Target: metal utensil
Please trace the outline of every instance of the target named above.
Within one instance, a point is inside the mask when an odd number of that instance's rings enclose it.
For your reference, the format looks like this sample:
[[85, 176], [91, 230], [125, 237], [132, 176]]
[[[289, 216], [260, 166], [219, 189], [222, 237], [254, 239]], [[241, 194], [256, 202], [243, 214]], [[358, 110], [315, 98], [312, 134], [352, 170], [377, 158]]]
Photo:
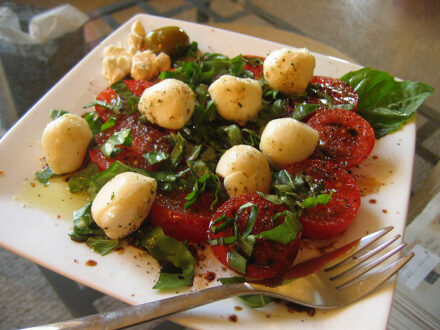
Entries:
[[[331, 253], [304, 263], [288, 272], [283, 278], [262, 284], [248, 282], [222, 285], [139, 305], [129, 307], [115, 311], [92, 315], [67, 321], [50, 324], [42, 327], [55, 329], [76, 328], [87, 329], [96, 328], [117, 329], [156, 319], [223, 299], [240, 295], [260, 294], [272, 296], [310, 307], [322, 309], [336, 308], [353, 303], [369, 293], [396, 273], [414, 256], [413, 252], [380, 268], [378, 265], [388, 259], [402, 249], [407, 243], [401, 244], [385, 253], [384, 249], [398, 239], [401, 235], [397, 235], [372, 249], [366, 251], [367, 247], [394, 228], [390, 226], [352, 242]], [[299, 278], [289, 284], [273, 286], [274, 282], [278, 284], [287, 278], [298, 275], [297, 270], [310, 269], [314, 267], [322, 269], [307, 276]], [[369, 258], [373, 261], [365, 263]]]

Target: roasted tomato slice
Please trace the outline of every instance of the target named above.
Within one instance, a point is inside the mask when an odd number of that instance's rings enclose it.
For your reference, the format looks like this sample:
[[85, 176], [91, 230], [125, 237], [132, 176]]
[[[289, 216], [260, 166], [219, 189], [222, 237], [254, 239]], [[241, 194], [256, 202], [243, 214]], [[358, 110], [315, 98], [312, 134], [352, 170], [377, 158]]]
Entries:
[[[252, 279], [265, 279], [275, 277], [283, 274], [292, 264], [299, 250], [301, 233], [297, 238], [286, 244], [284, 244], [262, 238], [257, 238], [254, 247], [253, 252], [250, 258], [247, 262], [246, 272], [245, 276]], [[276, 224], [274, 224], [272, 220], [277, 213], [284, 211], [287, 207], [274, 204], [263, 198], [257, 194], [250, 194], [234, 197], [222, 204], [212, 216], [211, 225], [213, 225], [215, 220], [224, 214], [233, 219], [241, 205], [251, 202], [258, 207], [258, 216], [254, 227], [250, 234], [259, 234], [263, 232], [274, 228]], [[235, 244], [217, 245], [211, 246], [212, 252], [221, 263], [229, 267], [228, 252], [234, 249]], [[243, 232], [249, 219], [251, 208], [246, 208], [240, 215], [237, 222], [239, 234]], [[233, 235], [233, 227], [228, 228], [215, 234], [211, 231], [208, 232], [209, 238], [214, 239], [231, 236]], [[284, 216], [281, 216], [280, 221], [284, 221]]]
[[184, 210], [184, 206], [186, 202], [185, 197], [189, 192], [176, 192], [167, 193], [158, 193], [150, 211], [149, 217], [150, 223], [154, 226], [161, 226], [165, 233], [169, 236], [181, 241], [187, 240], [194, 242], [205, 242], [207, 239], [208, 226], [213, 212], [210, 207], [215, 198], [214, 194], [208, 193], [204, 193], [188, 210]]
[[348, 169], [360, 164], [364, 160], [368, 157], [372, 150], [375, 142], [374, 131], [367, 121], [357, 114], [350, 111], [339, 109], [326, 109], [315, 112], [306, 123], [319, 132], [319, 136], [320, 142], [310, 158], [335, 162]]
[[246, 55], [244, 59], [247, 59], [248, 63], [246, 63], [244, 69], [249, 71], [253, 73], [254, 77], [254, 79], [258, 80], [259, 79], [263, 76], [263, 67], [264, 57], [262, 57]]
[[118, 160], [128, 165], [148, 170], [160, 170], [160, 164], [150, 165], [141, 155], [151, 151], [163, 151], [170, 154], [172, 147], [168, 140], [165, 136], [170, 134], [170, 131], [148, 123], [143, 125], [139, 121], [139, 112], [131, 115], [119, 115], [115, 126], [106, 130], [94, 137], [99, 148], [106, 143], [109, 138], [116, 132], [126, 129], [131, 129], [132, 143], [130, 147], [122, 147], [122, 152], [111, 158], [104, 156], [98, 148], [90, 149], [89, 154], [92, 161], [96, 162], [101, 171], [105, 169], [115, 161]]
[[[130, 91], [136, 96], [141, 96], [143, 92], [146, 88], [150, 87], [155, 84], [148, 81], [142, 80], [135, 80], [129, 79], [131, 80], [124, 80], [124, 82]], [[109, 87], [108, 87], [99, 94], [96, 99], [108, 103], [113, 104], [117, 100], [117, 95], [115, 91]], [[95, 109], [98, 114], [103, 122], [107, 121], [112, 114], [115, 115], [112, 111], [104, 107], [96, 106]]]
[[315, 104], [319, 105], [319, 108], [333, 108], [338, 107], [356, 112], [358, 106], [359, 96], [351, 86], [340, 79], [320, 76], [313, 76], [308, 87], [306, 96], [293, 100], [292, 105], [293, 109], [298, 104]]
[[333, 163], [316, 160], [307, 160], [299, 163], [289, 165], [285, 170], [293, 177], [299, 174], [309, 175], [313, 179], [322, 182], [325, 186], [325, 193], [329, 193], [334, 190], [332, 197], [327, 205], [319, 205], [313, 208], [306, 209], [300, 218], [303, 228], [303, 233], [304, 237], [321, 239], [333, 237], [341, 233], [347, 229], [358, 213], [360, 206], [360, 191], [358, 185], [352, 176], [345, 170]]

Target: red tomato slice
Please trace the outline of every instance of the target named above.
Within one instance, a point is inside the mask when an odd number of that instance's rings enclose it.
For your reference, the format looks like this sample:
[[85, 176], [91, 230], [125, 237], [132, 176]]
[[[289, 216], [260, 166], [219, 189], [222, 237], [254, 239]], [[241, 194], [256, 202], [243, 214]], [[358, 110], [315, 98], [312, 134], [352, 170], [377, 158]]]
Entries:
[[139, 121], [139, 112], [131, 115], [118, 115], [118, 119], [115, 126], [106, 130], [95, 137], [96, 144], [100, 147], [116, 132], [126, 129], [131, 129], [132, 141], [132, 145], [128, 147], [120, 147], [124, 150], [114, 158], [109, 158], [103, 155], [99, 149], [92, 149], [89, 153], [91, 160], [96, 162], [98, 166], [101, 170], [105, 169], [115, 161], [118, 160], [128, 165], [148, 170], [160, 170], [160, 164], [150, 165], [141, 155], [151, 151], [163, 151], [167, 153], [171, 152], [172, 148], [168, 140], [165, 136], [170, 134], [170, 131], [148, 123], [143, 125]]
[[[253, 73], [254, 77], [254, 79], [258, 80], [259, 79], [263, 76], [263, 65], [252, 65], [248, 63], [246, 63], [244, 69], [249, 71]], [[261, 60], [262, 62], [264, 61], [264, 57], [254, 56], [246, 55], [245, 58], [254, 59], [256, 58]]]
[[[135, 80], [129, 79], [131, 80], [124, 80], [124, 82], [130, 91], [136, 96], [141, 96], [145, 89], [150, 87], [155, 84], [148, 81], [142, 80]], [[96, 99], [108, 103], [113, 104], [115, 101], [116, 103], [117, 95], [115, 91], [109, 87], [108, 87], [98, 95]], [[111, 114], [115, 114], [110, 110], [100, 106], [96, 106], [95, 109], [98, 114], [103, 122], [107, 121]]]
[[189, 210], [184, 210], [184, 206], [186, 202], [185, 197], [189, 192], [180, 192], [176, 191], [171, 193], [158, 193], [150, 211], [149, 217], [150, 223], [154, 226], [161, 226], [165, 233], [169, 236], [181, 241], [187, 240], [194, 242], [205, 242], [207, 239], [208, 226], [213, 212], [210, 207], [215, 198], [214, 194], [210, 193], [205, 193], [193, 204]]
[[350, 110], [354, 112], [357, 110], [359, 100], [359, 96], [351, 86], [340, 79], [321, 76], [313, 76], [310, 83], [314, 85], [312, 91], [308, 93], [305, 97], [292, 101], [292, 108], [296, 105], [304, 103], [309, 104], [318, 104], [322, 110], [323, 109], [330, 108], [329, 101], [331, 104], [331, 108], [341, 106], [347, 106], [354, 107]]
[[308, 160], [298, 163], [289, 165], [285, 170], [293, 177], [299, 174], [306, 174], [316, 180], [324, 182], [325, 188], [325, 193], [329, 193], [332, 189], [335, 191], [331, 199], [327, 205], [319, 205], [313, 208], [306, 209], [300, 218], [303, 228], [303, 233], [304, 237], [321, 239], [333, 237], [341, 233], [347, 229], [358, 213], [360, 206], [360, 191], [358, 185], [352, 176], [345, 170], [332, 163], [315, 160]]
[[[275, 277], [283, 274], [292, 264], [298, 252], [300, 243], [300, 237], [286, 244], [280, 243], [268, 240], [264, 238], [257, 238], [251, 258], [248, 260], [245, 277], [255, 279], [265, 279]], [[258, 216], [254, 227], [251, 234], [258, 234], [264, 231], [272, 229], [275, 225], [272, 221], [274, 215], [285, 210], [285, 206], [273, 204], [257, 194], [249, 194], [234, 197], [222, 204], [212, 216], [211, 221], [211, 226], [218, 217], [224, 214], [232, 218], [235, 216], [240, 206], [246, 203], [250, 202], [258, 206]], [[222, 245], [211, 246], [212, 252], [221, 263], [229, 267], [228, 258], [228, 252], [234, 248], [234, 244]], [[242, 234], [248, 221], [250, 213], [250, 207], [243, 211], [238, 220], [238, 231]], [[233, 229], [230, 227], [216, 234], [209, 231], [208, 235], [210, 239], [231, 236], [233, 235]], [[284, 217], [280, 217], [280, 221], [284, 221]]]
[[369, 156], [374, 146], [375, 141], [374, 132], [372, 128], [367, 121], [357, 114], [350, 111], [339, 109], [326, 109], [317, 111], [311, 117], [306, 123], [319, 132], [320, 143], [319, 144], [310, 158], [335, 162], [348, 169], [358, 165]]

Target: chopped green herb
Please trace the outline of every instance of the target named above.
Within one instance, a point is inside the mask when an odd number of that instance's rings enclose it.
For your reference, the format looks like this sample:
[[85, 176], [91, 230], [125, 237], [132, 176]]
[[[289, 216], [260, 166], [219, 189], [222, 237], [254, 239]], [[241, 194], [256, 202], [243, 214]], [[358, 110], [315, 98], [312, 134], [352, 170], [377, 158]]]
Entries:
[[124, 130], [117, 132], [114, 133], [100, 149], [103, 154], [107, 157], [113, 157], [120, 153], [122, 150], [121, 148], [117, 147], [118, 145], [123, 146], [131, 146], [132, 142], [131, 129], [124, 129]]
[[35, 175], [39, 182], [44, 185], [46, 186], [49, 185], [50, 181], [49, 182], [50, 178], [55, 177], [56, 175], [49, 166], [45, 166], [43, 170], [43, 171], [36, 172]]

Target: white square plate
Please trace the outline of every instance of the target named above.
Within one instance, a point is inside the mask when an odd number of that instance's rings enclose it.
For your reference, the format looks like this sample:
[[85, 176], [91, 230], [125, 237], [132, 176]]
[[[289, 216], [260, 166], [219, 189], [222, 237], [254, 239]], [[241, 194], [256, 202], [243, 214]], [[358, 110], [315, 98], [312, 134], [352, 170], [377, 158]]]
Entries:
[[[137, 15], [114, 32], [80, 62], [35, 105], [0, 141], [0, 196], [0, 245], [32, 261], [88, 286], [131, 304], [137, 304], [164, 298], [177, 292], [160, 292], [151, 289], [158, 277], [158, 266], [147, 254], [128, 247], [121, 253], [111, 253], [103, 258], [83, 244], [77, 244], [69, 239], [68, 234], [72, 231], [71, 216], [72, 204], [80, 205], [79, 200], [66, 198], [61, 194], [52, 194], [53, 201], [36, 203], [24, 198], [23, 189], [33, 183], [34, 172], [41, 168], [42, 149], [39, 142], [44, 127], [50, 120], [50, 108], [61, 109], [80, 114], [84, 111], [82, 107], [94, 99], [98, 92], [105, 88], [106, 83], [102, 75], [102, 53], [105, 46], [121, 43], [126, 46], [131, 25], [135, 19], [139, 18], [147, 30], [169, 25], [181, 26], [193, 41], [197, 41], [201, 50], [205, 52], [220, 52], [230, 56], [241, 54], [265, 56], [269, 52], [282, 46], [272, 42], [202, 25], [147, 15]], [[317, 311], [313, 318], [304, 313], [290, 313], [283, 303], [272, 303], [261, 309], [249, 309], [238, 299], [228, 299], [173, 316], [172, 320], [189, 327], [207, 329], [246, 328], [261, 329], [316, 328], [335, 329], [348, 328], [377, 329], [386, 327], [394, 290], [394, 280], [384, 285], [372, 295], [348, 307], [330, 311]], [[371, 156], [356, 171], [364, 192], [361, 210], [352, 226], [334, 243], [335, 247], [388, 225], [393, 225], [396, 233], [403, 233], [406, 220], [407, 204], [409, 198], [415, 139], [415, 123], [409, 123], [400, 130], [377, 141]], [[360, 69], [358, 65], [316, 53], [316, 65], [315, 74], [339, 77], [348, 71]], [[204, 253], [208, 257], [196, 270], [194, 290], [217, 282], [207, 284], [202, 275], [209, 270], [215, 271], [218, 277], [224, 276], [220, 266], [209, 254], [208, 248]], [[297, 260], [303, 260], [318, 252], [305, 248]], [[86, 265], [89, 259], [98, 262], [94, 268]], [[233, 314], [237, 315], [237, 322], [230, 322], [227, 317]], [[65, 205], [55, 212], [54, 205]]]

